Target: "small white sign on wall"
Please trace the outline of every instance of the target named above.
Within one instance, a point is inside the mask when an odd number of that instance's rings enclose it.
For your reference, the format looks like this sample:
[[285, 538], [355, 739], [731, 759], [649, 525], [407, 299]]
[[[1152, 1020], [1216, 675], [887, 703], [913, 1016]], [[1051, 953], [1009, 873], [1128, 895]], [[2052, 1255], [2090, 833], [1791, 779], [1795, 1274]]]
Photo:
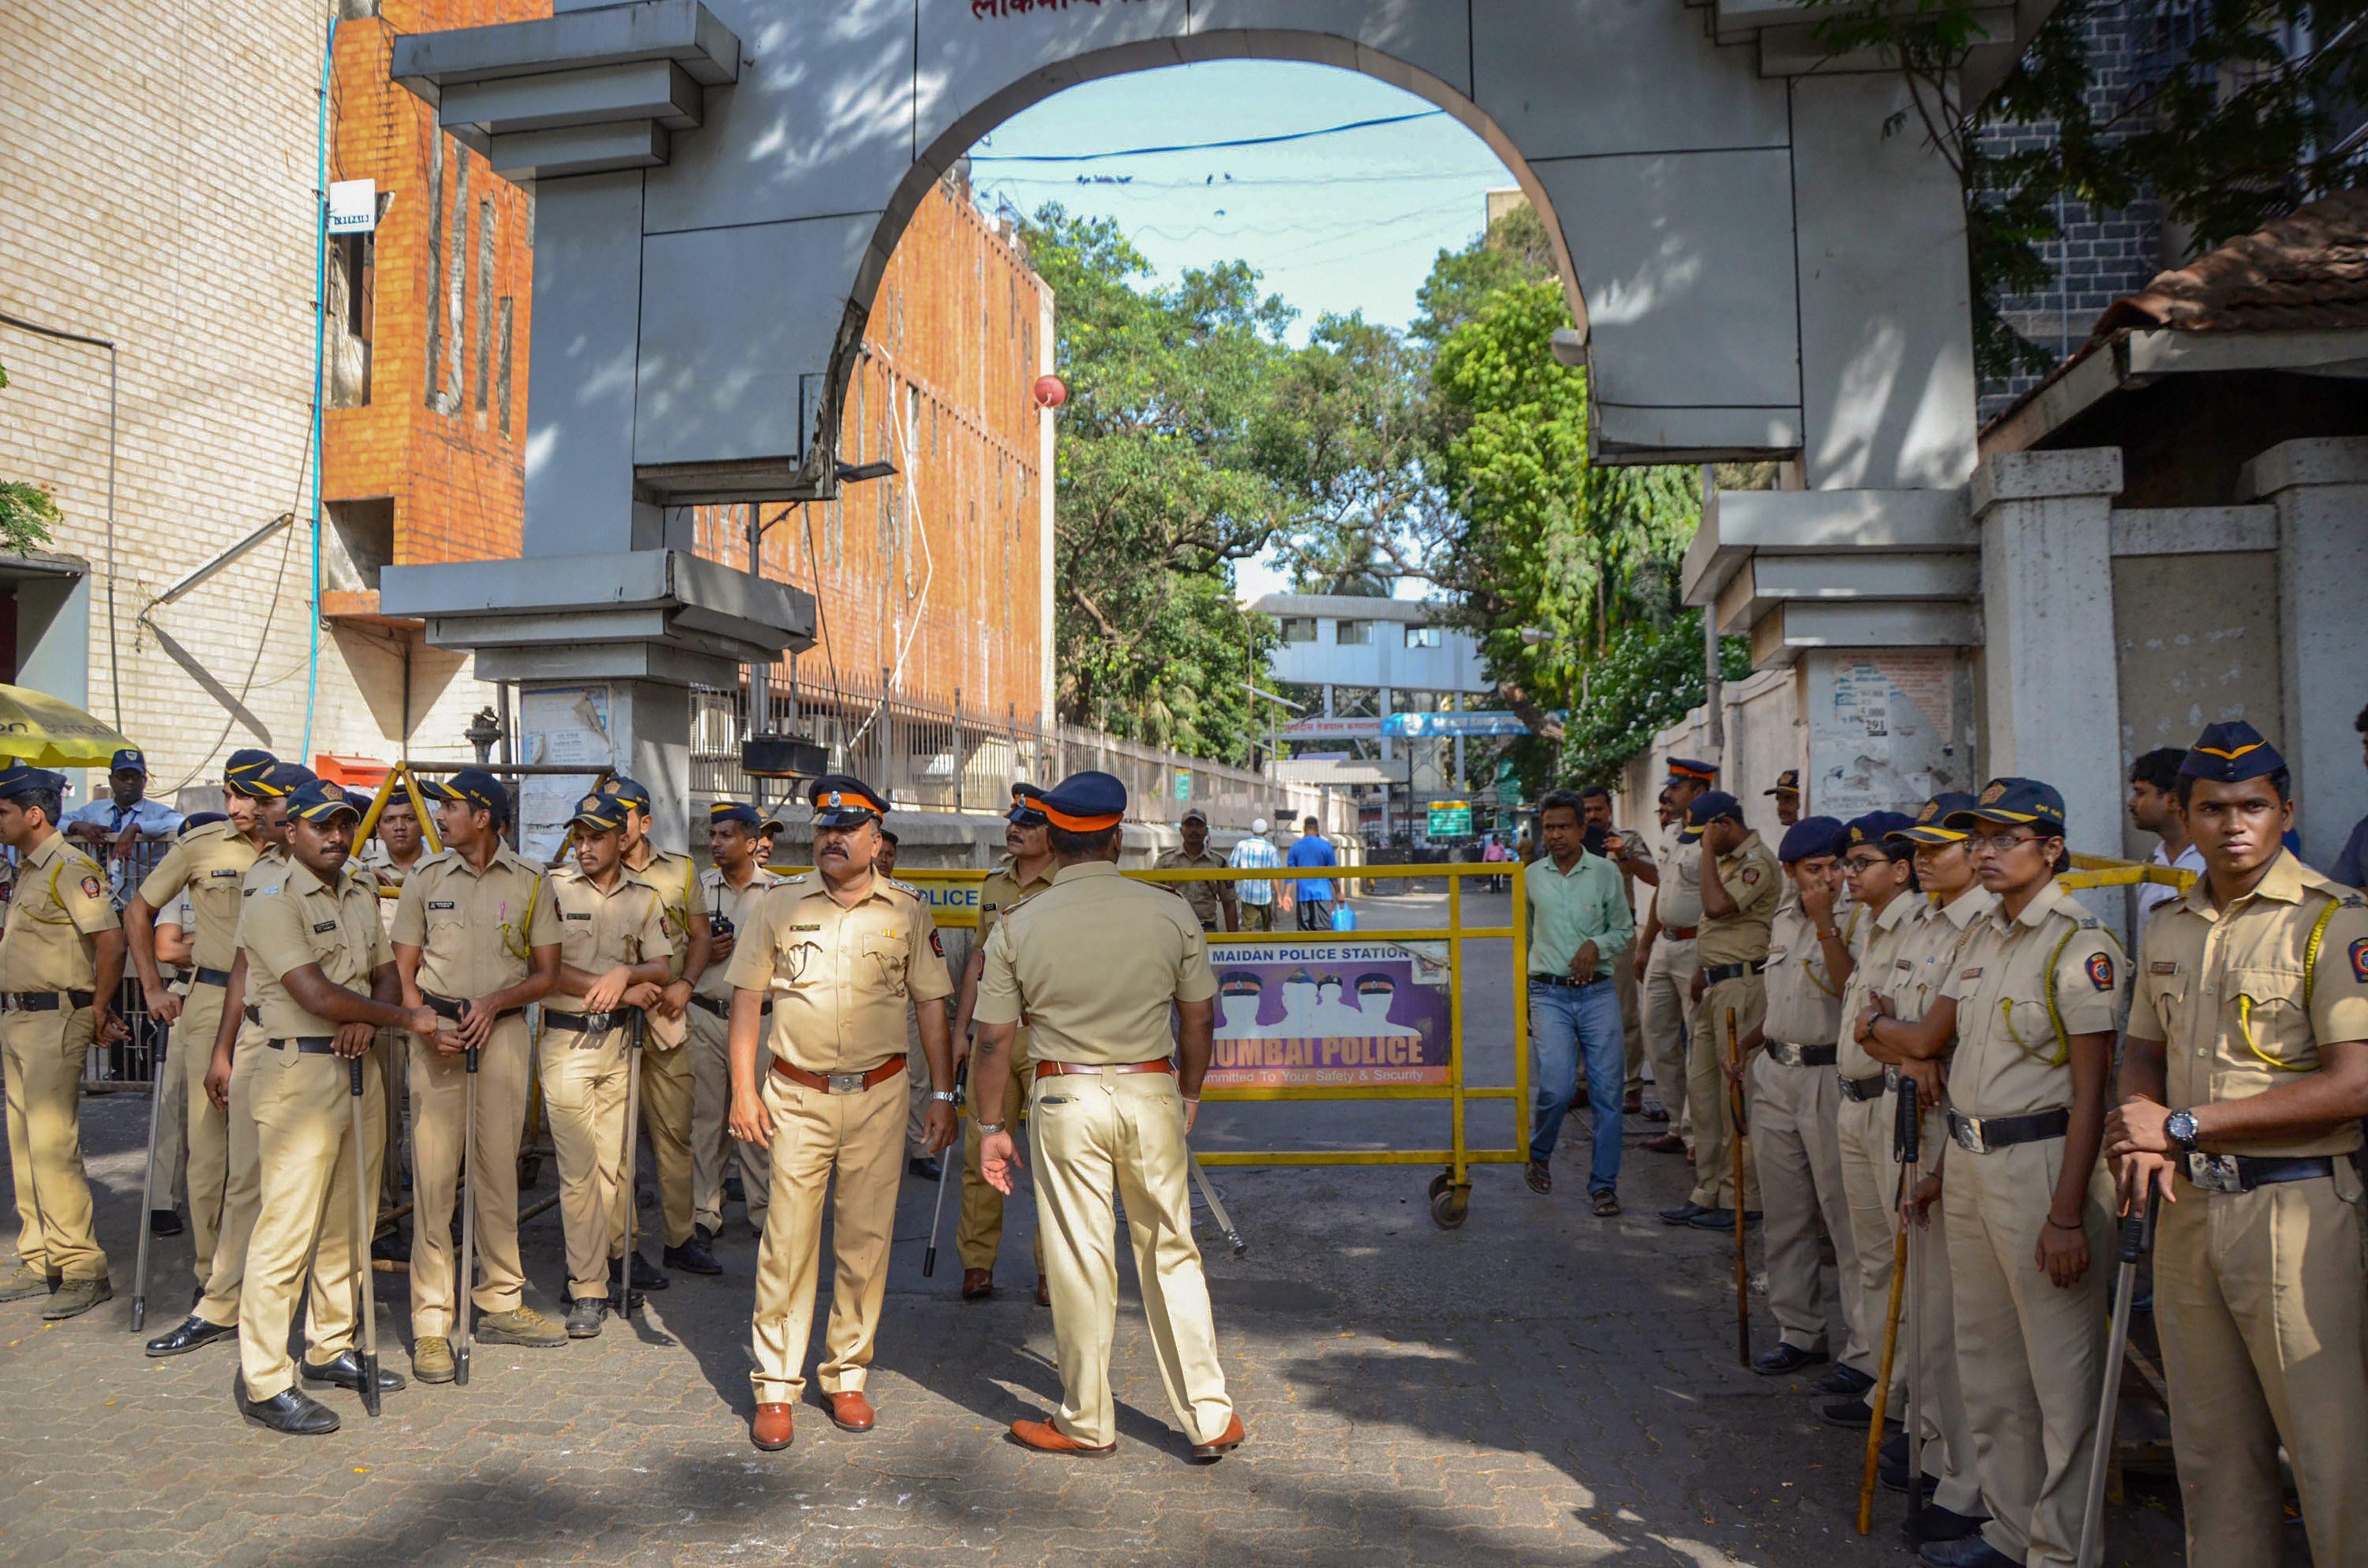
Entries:
[[328, 188], [328, 232], [333, 234], [370, 233], [375, 229], [378, 213], [377, 195], [374, 178], [332, 182]]

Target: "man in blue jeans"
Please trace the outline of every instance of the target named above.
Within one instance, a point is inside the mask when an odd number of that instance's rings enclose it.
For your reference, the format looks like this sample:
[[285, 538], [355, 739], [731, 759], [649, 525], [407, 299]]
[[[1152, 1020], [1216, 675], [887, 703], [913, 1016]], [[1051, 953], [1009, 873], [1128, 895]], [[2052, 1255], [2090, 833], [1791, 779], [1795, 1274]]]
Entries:
[[1550, 1161], [1584, 1061], [1593, 1121], [1593, 1148], [1588, 1184], [1595, 1214], [1608, 1217], [1619, 1213], [1616, 1187], [1624, 1129], [1622, 1096], [1625, 1061], [1622, 1015], [1611, 971], [1634, 933], [1619, 872], [1609, 860], [1584, 848], [1583, 810], [1577, 796], [1558, 790], [1543, 799], [1538, 818], [1544, 855], [1528, 868], [1525, 880], [1530, 937], [1528, 974], [1534, 1104], [1527, 1184], [1541, 1195], [1551, 1190]]

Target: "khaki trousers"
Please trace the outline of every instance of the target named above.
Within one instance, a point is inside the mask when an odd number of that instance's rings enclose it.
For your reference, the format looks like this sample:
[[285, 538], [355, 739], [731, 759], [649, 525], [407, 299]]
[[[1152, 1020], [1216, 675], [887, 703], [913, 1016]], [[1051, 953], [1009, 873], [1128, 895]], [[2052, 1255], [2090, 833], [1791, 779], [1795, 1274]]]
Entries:
[[220, 1228], [197, 1315], [214, 1324], [226, 1326], [239, 1321], [246, 1259], [261, 1197], [259, 1131], [256, 1119], [256, 1076], [262, 1059], [270, 1054], [256, 1026], [242, 1024], [234, 1042], [233, 1065], [227, 1094], [225, 1172]]
[[692, 1132], [696, 1096], [694, 1053], [688, 1037], [669, 1049], [659, 1048], [657, 1029], [645, 1027], [641, 1079], [643, 1126], [652, 1152], [661, 1202], [664, 1245], [677, 1247], [692, 1237], [694, 1221]]
[[689, 1037], [683, 1051], [689, 1055], [693, 1082], [690, 1142], [693, 1223], [717, 1234], [722, 1231], [724, 1176], [737, 1151], [751, 1225], [760, 1228], [766, 1202], [761, 1193], [763, 1166], [753, 1165], [728, 1131], [730, 1099], [728, 1021], [694, 1004], [688, 1011]]
[[[1851, 1240], [1854, 1272], [1844, 1277], [1841, 1289], [1856, 1297], [1855, 1315], [1877, 1358], [1887, 1326], [1889, 1289], [1896, 1245], [1899, 1167], [1892, 1157], [1895, 1124], [1895, 1098], [1888, 1091], [1866, 1102], [1840, 1098], [1837, 1075], [1836, 1145]], [[1895, 1415], [1905, 1408], [1907, 1361], [1896, 1354], [1886, 1409]], [[1872, 1363], [1865, 1369], [1872, 1376], [1880, 1367]]]
[[1116, 1323], [1118, 1281], [1112, 1189], [1123, 1203], [1155, 1356], [1177, 1422], [1194, 1444], [1212, 1441], [1225, 1431], [1235, 1412], [1216, 1354], [1212, 1310], [1190, 1210], [1188, 1151], [1180, 1093], [1170, 1073], [1057, 1076], [1032, 1084], [1030, 1127], [1063, 1398], [1053, 1425], [1078, 1442], [1102, 1447], [1117, 1440], [1117, 1418], [1109, 1369]]
[[406, 1137], [406, 1114], [411, 1104], [409, 1083], [410, 1043], [417, 1038], [405, 1031], [389, 1028], [379, 1030], [376, 1051], [385, 1074], [386, 1123], [383, 1135], [388, 1156], [381, 1161], [380, 1233], [393, 1234], [396, 1223], [386, 1216], [403, 1203], [402, 1174], [416, 1164], [416, 1153]]
[[561, 1186], [561, 1210], [571, 1299], [608, 1295], [608, 1259], [621, 1256], [624, 1214], [620, 1200], [629, 1123], [629, 1028], [620, 1026], [597, 1036], [547, 1027], [541, 1040], [541, 1081]]
[[924, 1127], [924, 1119], [934, 1086], [926, 1053], [916, 1041], [908, 1046], [906, 1056], [906, 1075], [909, 1084], [905, 1129], [905, 1145], [908, 1158], [925, 1158], [928, 1155]]
[[200, 1287], [207, 1282], [221, 1230], [228, 1170], [228, 1118], [205, 1094], [202, 1082], [209, 1069], [225, 994], [222, 986], [193, 983], [173, 1030], [168, 1060], [181, 1084], [185, 1115], [187, 1187], [196, 1278]]
[[1640, 1002], [1640, 988], [1629, 955], [1624, 953], [1611, 960], [1611, 966], [1622, 1018], [1624, 1055], [1624, 1092], [1629, 1095], [1639, 1094], [1644, 1081], [1643, 1071], [1645, 1059]]
[[773, 1121], [769, 1215], [758, 1254], [752, 1335], [756, 1368], [750, 1376], [757, 1403], [796, 1403], [802, 1394], [818, 1280], [825, 1193], [832, 1187], [833, 1299], [816, 1377], [825, 1392], [860, 1392], [864, 1388], [884, 1294], [903, 1158], [903, 1125], [908, 1089], [899, 1074], [855, 1094], [836, 1095], [797, 1085], [771, 1071], [767, 1061], [760, 1093]]
[[1669, 1115], [1668, 1128], [1694, 1146], [1689, 1103], [1688, 1027], [1691, 1010], [1688, 991], [1696, 966], [1694, 940], [1676, 941], [1665, 936], [1655, 941], [1641, 990], [1640, 1022], [1645, 1052], [1652, 1068], [1658, 1100]]
[[2368, 1563], [2368, 1371], [2362, 1365], [2362, 1183], [2349, 1158], [2337, 1156], [2334, 1176], [2273, 1185], [2240, 1194], [2212, 1194], [2180, 1180], [2177, 1203], [2160, 1208], [2155, 1250], [2155, 1310], [2170, 1396], [2172, 1437], [2184, 1506], [2188, 1562], [2224, 1568], [2273, 1568], [2282, 1560], [2283, 1492], [2277, 1452], [2283, 1444], [2294, 1470], [2313, 1562], [2324, 1564]]
[[472, 1290], [473, 1303], [484, 1312], [511, 1312], [521, 1307], [524, 1276], [518, 1234], [518, 1157], [529, 1093], [531, 1049], [527, 1022], [522, 1015], [495, 1022], [479, 1057], [475, 1143], [464, 1151], [468, 1082], [465, 1056], [441, 1056], [429, 1042], [406, 1035], [414, 1158], [414, 1235], [410, 1276], [414, 1336], [450, 1337], [458, 1307], [457, 1250], [451, 1237], [451, 1221], [463, 1166], [475, 1213], [474, 1252], [479, 1278]]
[[[1695, 1184], [1691, 1200], [1707, 1209], [1729, 1209], [1736, 1204], [1732, 1148], [1735, 1128], [1724, 1069], [1729, 1042], [1725, 1013], [1733, 1008], [1737, 1037], [1759, 1024], [1766, 1008], [1762, 976], [1748, 974], [1706, 988], [1689, 1031], [1687, 1092], [1693, 1133]], [[1747, 1211], [1762, 1209], [1758, 1177], [1747, 1146], [1740, 1204]], [[1747, 1118], [1749, 1114], [1750, 1075], [1745, 1081]]]
[[[1839, 1080], [1833, 1066], [1785, 1066], [1762, 1051], [1755, 1062], [1751, 1151], [1765, 1204], [1765, 1244], [1770, 1309], [1780, 1326], [1782, 1342], [1810, 1350], [1828, 1349], [1837, 1360], [1871, 1376], [1876, 1369], [1861, 1312], [1856, 1251], [1836, 1131]], [[1829, 1289], [1824, 1281], [1816, 1236], [1820, 1221], [1834, 1244], [1837, 1261], [1836, 1286]]]
[[152, 1114], [156, 1123], [154, 1153], [147, 1171], [147, 1186], [152, 1210], [176, 1210], [188, 1196], [187, 1180], [188, 1083], [177, 1056], [177, 1021], [172, 1037], [167, 1040], [163, 1058], [154, 1063], [152, 1080]]
[[[956, 1234], [956, 1248], [963, 1269], [993, 1270], [998, 1256], [1006, 1203], [1005, 1196], [985, 1181], [981, 1167], [982, 1135], [977, 1131], [977, 1108], [973, 1105], [972, 1117], [964, 1120], [960, 1211]], [[1020, 1135], [1027, 1097], [1025, 1087], [1032, 1069], [1024, 1055], [1015, 1057], [999, 1117], [1016, 1139]], [[1046, 1272], [1042, 1215], [1040, 1210], [1033, 1255], [1039, 1274]]]
[[107, 1279], [109, 1267], [95, 1234], [92, 1200], [84, 1162], [79, 1126], [80, 1079], [85, 1054], [95, 1036], [95, 1014], [91, 1008], [34, 1012], [12, 1008], [0, 1018], [0, 1063], [5, 1065], [8, 1144], [19, 1228], [17, 1253], [24, 1266], [71, 1280]]
[[302, 1054], [292, 1045], [261, 1049], [251, 1084], [260, 1158], [260, 1201], [245, 1257], [245, 1288], [238, 1310], [241, 1374], [248, 1399], [262, 1402], [288, 1390], [297, 1376], [287, 1348], [297, 1293], [307, 1287], [306, 1359], [320, 1365], [356, 1346], [357, 1279], [367, 1289], [368, 1252], [377, 1200], [377, 1162], [383, 1154], [383, 1075], [375, 1054], [365, 1054], [363, 1113], [365, 1223], [357, 1226], [350, 1063], [332, 1054]]
[[2101, 1384], [2107, 1301], [2113, 1256], [2110, 1184], [2100, 1165], [2092, 1173], [2083, 1213], [2091, 1266], [2071, 1289], [2059, 1289], [2038, 1268], [2034, 1252], [2062, 1163], [2065, 1140], [2056, 1138], [2013, 1145], [1979, 1156], [1952, 1146], [1946, 1163], [1943, 1199], [1949, 1240], [1959, 1373], [1985, 1506], [1992, 1517], [1982, 1531], [1994, 1549], [2032, 1568], [2075, 1562]]

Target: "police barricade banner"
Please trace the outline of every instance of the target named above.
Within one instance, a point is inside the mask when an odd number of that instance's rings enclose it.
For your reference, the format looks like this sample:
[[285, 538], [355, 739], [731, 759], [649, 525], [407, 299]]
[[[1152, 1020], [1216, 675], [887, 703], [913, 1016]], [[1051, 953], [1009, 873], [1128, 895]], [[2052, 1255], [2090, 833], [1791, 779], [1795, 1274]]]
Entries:
[[1381, 942], [1320, 939], [1291, 944], [1212, 944], [1210, 957], [1220, 984], [1213, 1058], [1207, 1082], [1212, 1087], [1268, 1087], [1447, 1085], [1452, 1054], [1451, 972], [1446, 942]]

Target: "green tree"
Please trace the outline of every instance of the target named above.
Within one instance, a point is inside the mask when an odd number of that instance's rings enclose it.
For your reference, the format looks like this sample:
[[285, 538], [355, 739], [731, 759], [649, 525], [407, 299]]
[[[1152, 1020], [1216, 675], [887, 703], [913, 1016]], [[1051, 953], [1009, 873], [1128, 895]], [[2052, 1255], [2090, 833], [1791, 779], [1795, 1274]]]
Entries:
[[[52, 527], [60, 521], [61, 512], [46, 490], [28, 481], [0, 481], [0, 551], [20, 555], [51, 543]], [[9, 385], [5, 367], [0, 367], [0, 390]]]

